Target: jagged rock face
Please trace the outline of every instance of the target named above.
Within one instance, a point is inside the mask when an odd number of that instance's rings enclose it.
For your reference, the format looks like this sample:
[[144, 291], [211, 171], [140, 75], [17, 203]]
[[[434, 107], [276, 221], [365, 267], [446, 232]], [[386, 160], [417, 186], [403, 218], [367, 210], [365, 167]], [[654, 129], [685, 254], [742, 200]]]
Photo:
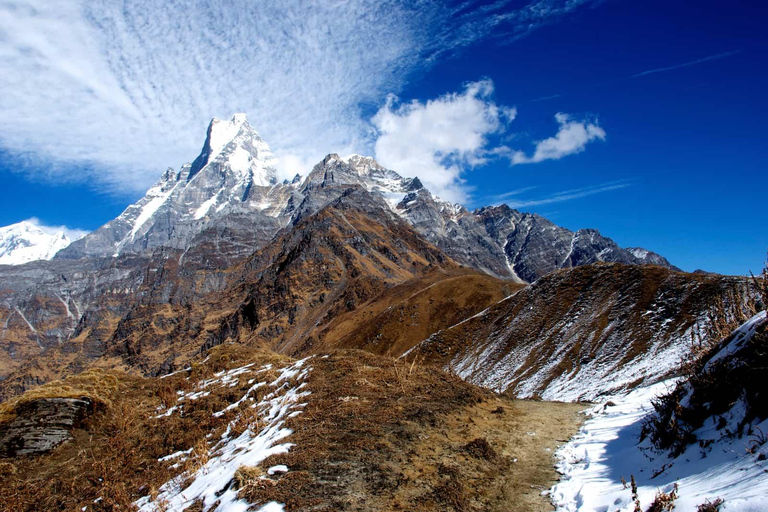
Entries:
[[16, 411], [17, 417], [11, 422], [4, 424], [0, 424], [0, 457], [15, 457], [29, 455], [37, 455], [51, 450], [60, 444], [72, 438], [72, 430], [79, 426], [94, 406], [93, 402], [87, 398], [40, 398], [20, 405]]
[[5, 268], [0, 274], [0, 313], [2, 320], [2, 329], [0, 333], [0, 378], [4, 378], [17, 365], [67, 341], [86, 315], [105, 314], [130, 300], [144, 276], [144, 265], [135, 257], [119, 259], [92, 259], [77, 261], [40, 261], [24, 265]]
[[706, 337], [709, 326], [732, 323], [749, 314], [749, 285], [745, 279], [716, 276], [701, 276], [672, 271], [657, 267], [598, 263], [554, 272], [465, 322], [435, 334], [418, 345], [409, 355], [421, 361], [440, 365], [455, 372], [464, 379], [500, 392], [505, 391], [520, 397], [540, 397], [555, 400], [593, 400], [602, 395], [674, 375], [685, 360], [692, 357], [694, 348]]
[[225, 265], [206, 256], [210, 246], [201, 243], [185, 254], [179, 250], [161, 249], [145, 255], [128, 254], [115, 258], [89, 258], [78, 260], [64, 260], [41, 261], [5, 268], [0, 273], [0, 379], [4, 378], [23, 361], [32, 359], [53, 348], [72, 349], [71, 340], [87, 335], [87, 343], [78, 349], [84, 358], [76, 363], [66, 362], [78, 369], [103, 353], [103, 347], [112, 331], [101, 326], [115, 322], [137, 305], [149, 303], [164, 304], [188, 304], [209, 293], [222, 289], [227, 283]]

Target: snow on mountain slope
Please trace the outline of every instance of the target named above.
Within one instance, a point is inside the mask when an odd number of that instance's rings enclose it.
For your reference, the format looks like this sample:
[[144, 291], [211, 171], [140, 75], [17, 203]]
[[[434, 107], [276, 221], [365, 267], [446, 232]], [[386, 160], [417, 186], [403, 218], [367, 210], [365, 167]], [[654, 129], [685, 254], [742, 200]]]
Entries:
[[407, 356], [449, 369], [468, 381], [496, 391], [507, 392], [519, 397], [534, 397], [562, 401], [595, 400], [602, 395], [643, 384], [650, 384], [675, 373], [692, 352], [692, 348], [705, 332], [710, 322], [738, 322], [743, 315], [746, 281], [718, 276], [696, 276], [655, 267], [598, 264], [557, 271], [470, 319], [433, 335], [416, 346]]
[[288, 223], [290, 216], [282, 216], [295, 194], [296, 183], [277, 183], [275, 166], [276, 161], [267, 144], [249, 124], [244, 114], [237, 114], [229, 121], [213, 119], [208, 128], [206, 139], [200, 154], [192, 163], [184, 164], [178, 172], [169, 168], [139, 201], [127, 207], [122, 214], [63, 252], [57, 257], [71, 259], [89, 257], [117, 256], [124, 253], [137, 253], [160, 247], [188, 249], [195, 238], [207, 229], [226, 228], [242, 234], [245, 246], [261, 245]]
[[[0, 228], [0, 265], [16, 265], [38, 260], [50, 260], [56, 253], [70, 244], [73, 240], [69, 238], [64, 230], [51, 230], [29, 221], [23, 221], [18, 223]], [[84, 231], [79, 237], [85, 236]]]
[[303, 216], [310, 215], [344, 194], [350, 187], [358, 186], [383, 197], [390, 209], [411, 224], [428, 240], [459, 262], [495, 276], [531, 283], [554, 269], [607, 261], [635, 264], [652, 264], [673, 268], [663, 257], [642, 249], [624, 249], [594, 230], [568, 231], [538, 216], [519, 212], [504, 206], [484, 208], [471, 212], [459, 204], [450, 203], [432, 195], [417, 178], [405, 178], [377, 163], [373, 158], [354, 154], [343, 158], [333, 152], [313, 167], [304, 180], [299, 175], [291, 181], [276, 182], [276, 161], [267, 144], [249, 124], [244, 114], [235, 114], [230, 121], [212, 119], [202, 150], [193, 163], [183, 165], [178, 173], [169, 168], [141, 200], [127, 207], [120, 216], [59, 254], [58, 258], [108, 257], [128, 253], [139, 253], [163, 247], [184, 250], [203, 241], [223, 254], [216, 254], [216, 260], [231, 263], [268, 243], [277, 232]]

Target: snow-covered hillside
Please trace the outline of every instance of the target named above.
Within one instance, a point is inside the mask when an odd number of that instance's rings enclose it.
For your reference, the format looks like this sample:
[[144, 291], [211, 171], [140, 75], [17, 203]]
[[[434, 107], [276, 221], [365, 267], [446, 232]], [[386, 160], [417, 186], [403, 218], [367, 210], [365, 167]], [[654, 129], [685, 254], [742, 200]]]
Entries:
[[24, 221], [4, 227], [0, 227], [0, 265], [15, 265], [22, 264], [37, 260], [50, 260], [57, 252], [66, 247], [73, 241], [85, 236], [86, 232], [68, 235], [64, 229], [51, 229], [43, 227], [30, 221]]
[[[678, 412], [691, 406], [693, 394], [701, 392], [694, 379], [680, 384], [672, 380], [637, 389], [623, 396], [615, 396], [587, 411], [588, 417], [579, 434], [558, 451], [558, 469], [563, 475], [561, 481], [551, 489], [551, 497], [559, 512], [615, 511], [630, 512], [636, 510], [631, 488], [633, 477], [637, 486], [637, 499], [642, 510], [647, 510], [659, 492], [676, 494], [675, 512], [695, 511], [703, 503], [722, 503], [719, 510], [744, 512], [766, 510], [765, 498], [768, 494], [768, 444], [766, 438], [768, 419], [748, 398], [749, 390], [734, 390], [739, 399], [732, 402], [728, 400], [717, 414], [702, 414], [701, 424], [692, 425], [691, 435], [679, 450], [659, 449], [646, 434], [648, 422], [653, 420], [658, 413], [654, 404], [663, 396], [674, 396], [673, 390], [681, 391], [680, 407], [674, 407]], [[737, 357], [749, 344], [758, 328], [766, 322], [765, 311], [745, 323], [716, 351], [702, 371], [707, 372], [715, 362], [724, 361], [732, 369], [739, 369], [743, 362]], [[680, 427], [664, 420], [661, 426], [666, 432]], [[709, 410], [718, 406], [710, 395]], [[718, 387], [730, 387], [721, 380]], [[681, 416], [676, 422], [683, 423]]]
[[630, 266], [618, 264], [598, 264], [554, 272], [476, 315], [431, 336], [415, 347], [407, 356], [442, 366], [471, 383], [524, 398], [536, 397], [557, 401], [599, 401], [601, 396], [652, 384], [676, 375], [682, 363], [692, 356], [692, 348], [707, 331], [707, 326], [713, 321], [736, 325], [752, 311], [745, 308], [744, 283], [736, 279], [713, 276], [696, 276], [649, 266]]

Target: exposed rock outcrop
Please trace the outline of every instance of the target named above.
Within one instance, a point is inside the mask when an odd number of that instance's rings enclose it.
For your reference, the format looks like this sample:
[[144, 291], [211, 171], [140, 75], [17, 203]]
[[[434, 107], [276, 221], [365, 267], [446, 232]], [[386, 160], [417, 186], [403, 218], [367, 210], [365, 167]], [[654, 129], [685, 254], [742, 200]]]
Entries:
[[50, 451], [60, 444], [72, 438], [72, 430], [81, 426], [83, 421], [94, 409], [93, 400], [85, 398], [40, 398], [22, 403], [16, 409], [16, 418], [5, 424], [0, 424], [0, 457], [14, 457], [40, 454]]

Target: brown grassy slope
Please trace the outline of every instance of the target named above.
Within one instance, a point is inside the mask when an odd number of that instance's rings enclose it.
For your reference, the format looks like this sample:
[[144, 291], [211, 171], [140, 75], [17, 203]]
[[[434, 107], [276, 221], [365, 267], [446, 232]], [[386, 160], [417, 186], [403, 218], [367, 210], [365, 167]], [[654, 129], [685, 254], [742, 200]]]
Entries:
[[[310, 392], [304, 412], [286, 423], [295, 433], [286, 440], [296, 444], [288, 454], [268, 458], [257, 469], [240, 472], [240, 494], [256, 505], [275, 499], [286, 504], [289, 511], [320, 510], [451, 510], [544, 511], [550, 508], [539, 492], [557, 478], [552, 466], [552, 449], [578, 428], [580, 406], [516, 401], [494, 395], [434, 369], [415, 366], [358, 351], [338, 351], [325, 358], [312, 358], [307, 388]], [[87, 509], [97, 511], [129, 510], [131, 502], [154, 491], [166, 480], [198, 467], [207, 458], [208, 439], [218, 439], [228, 422], [247, 410], [247, 403], [217, 419], [210, 414], [237, 400], [250, 385], [251, 374], [243, 374], [235, 387], [210, 387], [211, 395], [186, 403], [184, 412], [155, 420], [158, 406], [174, 404], [177, 391], [186, 390], [219, 370], [237, 367], [247, 363], [286, 365], [290, 360], [267, 351], [230, 344], [214, 347], [207, 362], [193, 365], [191, 370], [163, 379], [118, 375], [118, 393], [111, 393], [108, 407], [88, 420], [73, 440], [46, 455], [0, 461], [0, 510], [26, 511]], [[193, 447], [192, 457], [179, 469], [157, 458]], [[289, 472], [265, 482], [255, 477], [279, 462], [289, 465]], [[261, 429], [258, 418], [246, 416], [250, 428]], [[51, 395], [56, 395], [55, 386], [48, 386]]]
[[273, 486], [246, 484], [242, 492], [253, 504], [276, 500], [288, 504], [288, 510], [343, 510], [366, 511], [394, 510], [457, 511], [544, 511], [552, 508], [540, 491], [550, 486], [557, 476], [552, 467], [552, 451], [559, 441], [572, 435], [580, 422], [579, 405], [515, 401], [478, 389], [446, 373], [360, 352], [333, 352], [329, 359], [315, 359], [308, 389], [312, 391], [306, 411], [287, 424], [295, 432], [290, 440], [297, 444], [289, 453], [264, 460], [262, 467], [285, 463], [291, 470]]
[[585, 366], [608, 376], [636, 358], [646, 355], [651, 348], [664, 349], [674, 340], [680, 341], [688, 331], [687, 343], [699, 343], [698, 335], [690, 340], [690, 332], [705, 334], [705, 324], [710, 320], [717, 326], [738, 325], [750, 309], [744, 299], [747, 286], [744, 279], [688, 274], [651, 266], [630, 266], [618, 264], [597, 264], [556, 271], [491, 308], [486, 314], [436, 334], [421, 344], [410, 356], [432, 364], [452, 365], [471, 381], [498, 389], [529, 395], [541, 394], [553, 380], [565, 374], [576, 376]]
[[376, 354], [398, 357], [422, 340], [441, 329], [445, 329], [485, 309], [524, 286], [519, 284], [489, 276], [470, 269], [448, 270], [436, 270], [421, 278], [416, 278], [390, 288], [355, 310], [338, 315], [312, 335], [318, 338], [317, 347], [357, 348]]
[[[211, 395], [191, 403], [183, 416], [178, 414], [157, 419], [158, 407], [175, 403], [177, 390], [190, 390], [193, 383], [211, 376], [214, 372], [253, 362], [257, 364], [280, 363], [289, 360], [269, 351], [230, 345], [217, 348], [205, 364], [194, 364], [191, 371], [164, 379], [149, 379], [116, 372], [106, 373], [111, 383], [116, 381], [116, 389], [92, 385], [92, 378], [85, 381], [79, 376], [56, 383], [50, 383], [22, 396], [18, 403], [23, 403], [38, 397], [89, 396], [106, 405], [85, 421], [83, 428], [74, 431], [74, 440], [63, 444], [49, 453], [41, 456], [0, 459], [0, 511], [82, 510], [83, 505], [94, 511], [132, 510], [131, 503], [143, 495], [150, 494], [161, 484], [186, 469], [192, 469], [203, 460], [208, 434], [218, 438], [235, 415], [234, 411], [217, 419], [211, 415], [236, 399], [248, 385], [244, 380], [238, 387], [215, 389]], [[156, 459], [193, 446], [201, 456], [194, 456], [181, 468], [172, 468]]]

